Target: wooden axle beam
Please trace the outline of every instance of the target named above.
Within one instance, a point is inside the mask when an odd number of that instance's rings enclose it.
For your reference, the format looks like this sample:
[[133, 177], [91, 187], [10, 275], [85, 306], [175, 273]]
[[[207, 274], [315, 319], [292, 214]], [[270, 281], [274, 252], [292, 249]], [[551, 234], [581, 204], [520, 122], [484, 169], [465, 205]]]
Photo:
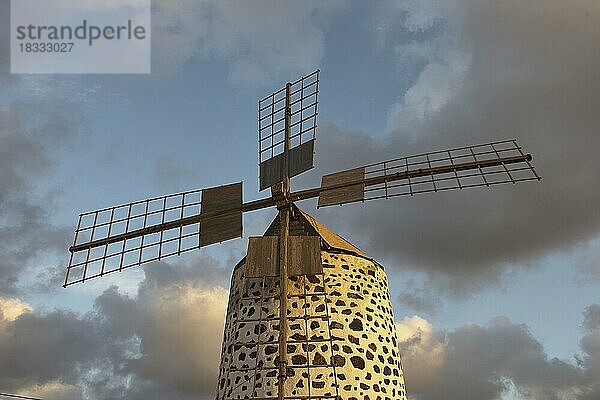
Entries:
[[[428, 168], [424, 168], [358, 180], [346, 182], [328, 186], [309, 189], [289, 193], [288, 201], [293, 202], [318, 197], [321, 192], [338, 189], [361, 184], [368, 186], [405, 179], [409, 179], [446, 173], [524, 162], [530, 162], [532, 158], [531, 154], [462, 163], [452, 165]], [[109, 237], [94, 240], [89, 242], [71, 246], [68, 250], [73, 253], [146, 235], [193, 224], [212, 218], [238, 212], [249, 212], [275, 206], [275, 199], [270, 197], [242, 204], [240, 207], [226, 211], [208, 212], [164, 223], [158, 224]]]

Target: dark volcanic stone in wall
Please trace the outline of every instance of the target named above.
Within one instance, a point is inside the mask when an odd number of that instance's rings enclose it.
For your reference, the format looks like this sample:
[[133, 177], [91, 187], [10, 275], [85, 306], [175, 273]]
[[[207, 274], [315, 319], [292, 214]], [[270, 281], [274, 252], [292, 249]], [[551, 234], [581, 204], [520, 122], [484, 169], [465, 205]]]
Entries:
[[350, 358], [352, 365], [356, 368], [361, 369], [361, 370], [365, 368], [365, 362], [363, 358], [359, 356], [353, 356]]

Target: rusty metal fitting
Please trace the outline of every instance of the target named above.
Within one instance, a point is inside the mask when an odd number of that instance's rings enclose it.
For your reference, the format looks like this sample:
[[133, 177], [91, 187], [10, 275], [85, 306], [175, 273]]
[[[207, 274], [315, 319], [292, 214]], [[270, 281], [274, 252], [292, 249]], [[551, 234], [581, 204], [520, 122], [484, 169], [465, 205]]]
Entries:
[[271, 186], [271, 194], [276, 206], [279, 210], [283, 209], [288, 208], [290, 204], [290, 200], [288, 196], [289, 194], [289, 190], [286, 190], [285, 183], [283, 182], [279, 182]]

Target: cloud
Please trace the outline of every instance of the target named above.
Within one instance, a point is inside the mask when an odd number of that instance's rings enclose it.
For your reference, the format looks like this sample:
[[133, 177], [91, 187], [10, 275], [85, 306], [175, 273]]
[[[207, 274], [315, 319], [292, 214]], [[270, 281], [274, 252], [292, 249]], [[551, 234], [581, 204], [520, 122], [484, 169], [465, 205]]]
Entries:
[[280, 1], [245, 2], [225, 1], [165, 0], [153, 3], [153, 67], [160, 72], [173, 72], [179, 70], [189, 59], [217, 59], [229, 65], [229, 77], [232, 82], [243, 85], [260, 84], [279, 76], [309, 72], [317, 68], [325, 52], [325, 44], [323, 28], [324, 15], [337, 8], [338, 1], [325, 4], [315, 1], [304, 2]]
[[592, 332], [600, 329], [600, 304], [594, 304], [585, 309], [584, 315], [584, 319], [583, 326], [586, 331]]
[[408, 308], [417, 312], [432, 316], [436, 314], [442, 308], [443, 304], [439, 296], [431, 291], [419, 285], [419, 284], [415, 279], [411, 279], [406, 282], [406, 288], [398, 297], [399, 302]]
[[[399, 322], [397, 326], [408, 393], [411, 398], [417, 400], [439, 399], [456, 400], [470, 398], [481, 400], [496, 400], [514, 388], [521, 397], [536, 400], [579, 400], [597, 398], [600, 394], [597, 376], [600, 354], [597, 345], [600, 341], [599, 332], [590, 333], [581, 340], [582, 355], [579, 365], [553, 358], [549, 358], [543, 347], [532, 335], [527, 326], [513, 323], [506, 317], [493, 318], [487, 325], [468, 324], [449, 332], [438, 331], [426, 320], [416, 316]], [[586, 310], [586, 320], [589, 314]]]
[[106, 398], [111, 396], [135, 399], [158, 398], [196, 398], [200, 396], [210, 397], [215, 391], [228, 293], [220, 284], [227, 272], [210, 256], [200, 255], [191, 260], [172, 265], [165, 263], [150, 265], [144, 268], [146, 277], [139, 285], [137, 297], [133, 298], [119, 293], [116, 287], [110, 288], [95, 300], [95, 313], [90, 315], [106, 336], [114, 338], [125, 346], [127, 353], [124, 357], [111, 357], [110, 365], [121, 367], [95, 377], [87, 383], [97, 398]]
[[412, 316], [404, 319], [396, 324], [398, 339], [401, 345], [403, 368], [407, 381], [408, 389], [413, 390], [426, 387], [434, 380], [437, 373], [445, 365], [446, 352], [443, 335], [435, 330], [432, 324], [426, 320], [418, 316]]
[[[96, 299], [94, 310], [82, 316], [63, 311], [41, 313], [34, 311], [17, 299], [1, 299], [0, 309], [21, 310], [0, 321], [0, 386], [14, 392], [56, 398], [114, 399], [118, 398], [141, 399], [173, 398], [177, 399], [210, 398], [214, 391], [227, 295], [226, 290], [199, 279], [179, 279], [188, 273], [168, 273], [169, 279], [147, 276], [135, 298], [123, 295], [113, 286]], [[593, 304], [584, 311], [585, 336], [581, 340], [581, 353], [576, 356], [577, 364], [549, 357], [542, 346], [525, 325], [515, 323], [504, 317], [493, 318], [487, 325], [468, 324], [447, 332], [438, 330], [428, 321], [418, 316], [403, 319], [396, 324], [409, 396], [415, 400], [439, 399], [456, 400], [475, 398], [479, 400], [494, 400], [514, 389], [521, 397], [536, 400], [589, 400], [597, 398], [600, 393], [597, 377], [600, 370], [600, 350], [599, 305]], [[167, 264], [155, 267], [176, 269]], [[198, 264], [196, 270], [210, 267]]]
[[575, 259], [575, 263], [581, 273], [580, 276], [583, 281], [600, 281], [600, 234], [591, 239], [582, 243], [572, 251], [576, 254]]
[[580, 396], [581, 400], [591, 400], [600, 396], [600, 383], [597, 378], [600, 374], [600, 304], [593, 304], [584, 310], [584, 318], [583, 327], [587, 335], [583, 337], [580, 343], [584, 353], [577, 358], [581, 366], [586, 369], [586, 380], [590, 383], [588, 387], [582, 390]]
[[[0, 178], [0, 252], [3, 256], [0, 262], [0, 293], [16, 294], [18, 277], [26, 270], [38, 255], [55, 253], [63, 251], [70, 235], [66, 228], [53, 225], [50, 219], [49, 212], [55, 198], [52, 193], [33, 193], [32, 187], [42, 179], [48, 177], [55, 165], [54, 152], [61, 144], [74, 136], [81, 126], [77, 120], [67, 118], [58, 110], [53, 107], [39, 109], [30, 103], [13, 102], [0, 110]], [[33, 110], [38, 111], [38, 117], [34, 119], [26, 117]]]
[[147, 306], [148, 310], [144, 316], [144, 324], [153, 327], [141, 335], [142, 357], [131, 362], [131, 369], [141, 378], [163, 384], [172, 390], [192, 394], [202, 393], [209, 394], [215, 390], [220, 351], [228, 293], [225, 289], [219, 287], [201, 290], [192, 286], [166, 289]]
[[[9, 56], [0, 59], [0, 88], [3, 94], [0, 104], [0, 255], [0, 295], [16, 295], [28, 283], [24, 277], [32, 272], [34, 265], [36, 271], [30, 275], [39, 275], [55, 280], [54, 265], [59, 254], [61, 261], [71, 233], [71, 228], [53, 225], [51, 211], [56, 205], [61, 189], [47, 184], [46, 180], [52, 177], [60, 158], [57, 154], [78, 135], [86, 131], [86, 121], [78, 105], [95, 93], [95, 86], [85, 88], [77, 81], [41, 75], [35, 77], [23, 75], [10, 74]], [[0, 17], [5, 23], [0, 24], [0, 52], [8, 55], [10, 46], [9, 23], [9, 1], [0, 1]], [[48, 285], [38, 284], [35, 290], [46, 290]]]
[[33, 311], [30, 305], [18, 299], [14, 298], [8, 298], [0, 297], [0, 318], [1, 320], [10, 322], [14, 321], [23, 314]]
[[84, 398], [95, 399], [127, 398], [132, 399], [151, 399], [166, 398], [183, 399], [213, 396], [216, 385], [228, 291], [217, 283], [226, 273], [215, 260], [207, 256], [202, 256], [187, 264], [171, 265], [164, 263], [147, 267], [145, 280], [140, 283], [137, 296], [131, 297], [121, 294], [116, 287], [111, 287], [95, 299], [94, 310], [82, 315], [62, 310], [39, 313], [16, 298], [0, 300], [0, 386], [5, 390], [50, 398], [76, 398], [85, 392]]
[[64, 384], [58, 380], [57, 381], [53, 381], [43, 384], [24, 388], [19, 392], [22, 395], [48, 400], [81, 400], [83, 395], [80, 389], [71, 385]]
[[194, 168], [181, 161], [169, 156], [161, 156], [156, 162], [153, 173], [153, 179], [156, 186], [165, 191], [181, 191], [190, 182], [199, 181], [203, 173], [198, 167]]
[[600, 171], [597, 167], [597, 150], [600, 146], [600, 115], [594, 106], [600, 103], [600, 80], [595, 72], [600, 68], [600, 56], [592, 39], [600, 34], [600, 8], [596, 1], [581, 1], [567, 7], [559, 0], [521, 2], [512, 0], [501, 2], [450, 2], [444, 7], [431, 7], [430, 2], [403, 2], [394, 6], [397, 24], [404, 24], [405, 31], [420, 26], [425, 32], [412, 41], [393, 43], [394, 37], [387, 37], [387, 46], [403, 63], [404, 57], [421, 59], [424, 65], [421, 75], [390, 109], [388, 138], [372, 140], [367, 133], [337, 131], [325, 125], [321, 130], [320, 145], [328, 156], [323, 165], [327, 171], [349, 168], [348, 159], [357, 164], [428, 151], [515, 137], [534, 155], [534, 162], [543, 178], [541, 183], [425, 195], [382, 202], [370, 207], [352, 206], [345, 212], [335, 211], [337, 225], [364, 241], [373, 254], [397, 266], [427, 272], [431, 284], [447, 293], [462, 295], [485, 288], [515, 268], [527, 267], [544, 253], [572, 248], [576, 243], [594, 238], [600, 233], [600, 214], [591, 211], [600, 201]]
[[23, 191], [26, 187], [27, 179], [31, 176], [41, 176], [48, 167], [50, 163], [49, 159], [45, 156], [42, 145], [39, 140], [26, 134], [21, 121], [18, 115], [18, 105], [12, 104], [8, 109], [0, 110], [0, 139], [2, 142], [0, 158], [3, 162], [2, 169], [3, 173], [0, 176], [0, 186], [11, 190], [2, 190], [0, 193], [0, 202], [8, 201], [8, 196], [14, 191]]

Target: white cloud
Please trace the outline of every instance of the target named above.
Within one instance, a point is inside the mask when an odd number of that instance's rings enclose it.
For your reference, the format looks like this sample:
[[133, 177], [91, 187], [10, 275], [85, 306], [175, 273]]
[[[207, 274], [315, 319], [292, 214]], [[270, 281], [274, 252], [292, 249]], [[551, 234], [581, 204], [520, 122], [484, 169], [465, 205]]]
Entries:
[[[467, 73], [469, 65], [468, 57], [457, 54], [446, 54], [442, 60], [431, 60], [421, 72], [415, 84], [407, 90], [400, 101], [392, 105], [388, 113], [388, 130], [401, 129], [406, 132], [417, 132], [416, 128], [429, 119], [433, 117], [447, 105], [461, 88]], [[402, 54], [402, 49], [397, 51]]]
[[462, 21], [462, 16], [455, 2], [445, 2], [433, 0], [423, 1], [415, 1], [411, 0], [402, 2], [395, 6], [401, 10], [404, 16], [400, 23], [407, 31], [424, 31], [429, 30], [444, 22], [442, 32], [428, 39], [414, 40], [398, 44], [394, 48], [394, 53], [398, 61], [425, 64], [414, 84], [407, 90], [399, 100], [390, 107], [388, 114], [388, 127], [390, 131], [401, 130], [405, 132], [416, 132], [418, 127], [441, 111], [454, 97], [460, 90], [467, 74], [471, 63], [471, 57], [457, 37], [457, 30]]
[[80, 389], [75, 386], [62, 383], [60, 380], [56, 380], [45, 383], [24, 388], [19, 391], [19, 394], [27, 396], [34, 397], [46, 400], [80, 400], [82, 397], [82, 393]]
[[0, 297], [0, 321], [4, 321], [11, 322], [15, 320], [20, 316], [26, 313], [29, 313], [33, 311], [32, 307], [28, 304], [17, 298], [12, 298]]
[[412, 387], [423, 387], [433, 380], [438, 371], [445, 363], [445, 350], [444, 343], [440, 340], [444, 339], [436, 331], [431, 323], [424, 319], [418, 316], [404, 318], [402, 321], [396, 323], [396, 327], [399, 341], [402, 345], [402, 358], [406, 376], [408, 381]]
[[281, 1], [240, 2], [230, 1], [164, 0], [155, 2], [153, 16], [153, 37], [155, 56], [154, 61], [158, 71], [177, 72], [190, 58], [215, 58], [229, 65], [229, 78], [236, 84], [247, 85], [260, 84], [277, 76], [310, 72], [318, 67], [325, 51], [325, 43], [322, 25], [322, 15], [337, 7], [337, 1], [324, 4], [316, 1], [303, 2]]
[[[433, 400], [437, 399], [456, 400], [471, 398], [482, 400], [496, 400], [511, 393], [516, 394], [523, 398], [535, 400], [585, 400], [597, 398], [600, 391], [595, 375], [598, 367], [599, 334], [597, 330], [590, 330], [581, 342], [582, 354], [579, 365], [548, 357], [543, 348], [525, 325], [516, 324], [505, 317], [494, 318], [487, 325], [468, 324], [448, 332], [438, 331], [426, 320], [417, 315], [397, 323], [408, 396], [415, 400]], [[586, 309], [584, 325], [594, 326], [599, 308], [596, 304]]]

